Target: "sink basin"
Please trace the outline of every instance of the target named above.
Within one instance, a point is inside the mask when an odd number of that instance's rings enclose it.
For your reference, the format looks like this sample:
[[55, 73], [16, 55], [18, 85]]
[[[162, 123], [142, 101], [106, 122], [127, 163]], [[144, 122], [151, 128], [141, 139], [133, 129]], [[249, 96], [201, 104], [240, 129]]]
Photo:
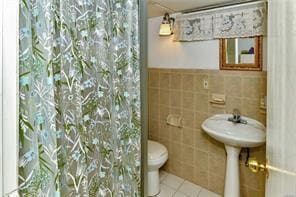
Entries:
[[247, 117], [242, 117], [242, 119], [247, 121], [247, 124], [235, 123], [228, 121], [228, 117], [232, 117], [232, 114], [219, 114], [211, 117], [204, 121], [202, 125], [203, 130], [209, 135], [215, 139], [225, 144], [237, 147], [256, 147], [261, 145], [265, 143], [266, 139], [265, 129], [264, 125], [257, 121]]
[[224, 196], [227, 197], [240, 197], [240, 189], [239, 166], [239, 155], [242, 147], [247, 147], [251, 148], [259, 146], [264, 144], [266, 140], [265, 127], [259, 122], [253, 119], [246, 117], [240, 117], [247, 122], [246, 124], [238, 123], [234, 123], [227, 120], [234, 115], [230, 114], [219, 114], [211, 117], [206, 120], [202, 123], [202, 129], [210, 136], [218, 141], [224, 143], [227, 155], [227, 160], [225, 181]]

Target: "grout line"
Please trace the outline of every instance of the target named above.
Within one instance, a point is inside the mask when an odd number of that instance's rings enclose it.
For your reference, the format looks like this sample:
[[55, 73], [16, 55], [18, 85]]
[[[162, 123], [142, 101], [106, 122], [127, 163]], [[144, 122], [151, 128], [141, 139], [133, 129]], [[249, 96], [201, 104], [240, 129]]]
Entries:
[[201, 187], [200, 191], [198, 192], [197, 197], [199, 197], [201, 193], [201, 191], [205, 188]]
[[[165, 183], [160, 183], [174, 190], [174, 191], [178, 191], [176, 189], [171, 186], [169, 186], [169, 185]], [[179, 187], [178, 188], [179, 190]]]
[[[179, 190], [184, 183], [185, 181], [185, 179], [183, 179], [183, 181], [176, 190], [177, 192]], [[181, 178], [181, 177], [180, 176], [180, 178]]]
[[[178, 178], [181, 178], [183, 181], [182, 182], [177, 189], [174, 188], [164, 183], [161, 183], [168, 187], [174, 190], [176, 192], [173, 193], [173, 197], [175, 193], [176, 194], [185, 181], [186, 180], [180, 177]], [[172, 174], [167, 172], [167, 174], [166, 178], [163, 179], [166, 179], [167, 178], [169, 174], [176, 176], [177, 175]]]
[[[160, 182], [161, 184], [164, 180], [165, 178], [166, 180], [166, 176], [167, 177], [169, 173], [163, 170], [161, 171], [165, 172], [165, 175], [161, 175], [164, 176]], [[161, 178], [161, 177], [160, 176], [160, 178]]]
[[[196, 197], [199, 197], [202, 191], [202, 190], [206, 190], [209, 191], [209, 190], [199, 185], [193, 183], [187, 180], [180, 177], [178, 178], [181, 178], [183, 180], [179, 187], [176, 189], [164, 183], [160, 183], [168, 187], [174, 191], [174, 194], [173, 192], [172, 197], [178, 192], [182, 193], [183, 194], [188, 197], [189, 197], [188, 195], [180, 191], [181, 186], [186, 182], [184, 181], [187, 181], [195, 185], [200, 187], [201, 188], [198, 193]], [[167, 173], [166, 177], [164, 179], [169, 175], [171, 174], [172, 175], [177, 176], [171, 173], [169, 173], [163, 170], [163, 171]]]

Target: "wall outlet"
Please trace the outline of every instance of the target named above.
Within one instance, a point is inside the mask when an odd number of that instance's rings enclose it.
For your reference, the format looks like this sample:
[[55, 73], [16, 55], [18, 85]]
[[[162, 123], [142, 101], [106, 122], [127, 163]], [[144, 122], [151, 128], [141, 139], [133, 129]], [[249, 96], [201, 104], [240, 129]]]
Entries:
[[203, 82], [203, 88], [205, 89], [209, 89], [209, 83], [207, 79], [204, 79]]

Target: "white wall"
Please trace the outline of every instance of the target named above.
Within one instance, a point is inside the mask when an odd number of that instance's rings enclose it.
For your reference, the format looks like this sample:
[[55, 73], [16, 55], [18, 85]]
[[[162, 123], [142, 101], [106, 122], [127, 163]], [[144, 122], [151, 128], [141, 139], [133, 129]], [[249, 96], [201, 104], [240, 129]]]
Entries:
[[18, 0], [1, 0], [0, 17], [1, 22], [0, 47], [2, 48], [0, 58], [1, 69], [0, 76], [1, 85], [2, 101], [0, 105], [1, 113], [1, 117], [0, 131], [2, 135], [2, 138], [0, 142], [1, 159], [0, 182], [1, 185], [0, 196], [16, 189], [18, 185], [18, 173], [17, 169], [18, 153], [18, 139], [17, 135], [18, 133], [17, 120], [18, 114], [17, 110], [18, 102], [17, 88], [18, 78], [18, 4], [19, 6]]
[[[2, 177], [3, 177], [3, 173], [2, 168], [3, 170], [2, 163], [3, 159], [2, 152], [2, 140], [3, 142], [2, 135], [2, 131], [3, 133], [2, 126], [2, 66], [3, 68], [2, 63], [3, 60], [2, 55], [2, 49], [3, 41], [2, 43], [3, 31], [3, 14], [2, 16], [3, 10], [3, 1], [1, 1], [0, 4], [0, 177]], [[3, 182], [2, 178], [0, 180], [0, 196], [3, 196]]]
[[167, 37], [160, 37], [158, 33], [159, 33], [159, 27], [162, 21], [162, 17], [155, 17], [148, 20], [148, 67], [167, 68], [189, 68], [212, 69], [219, 69], [219, 41], [215, 40], [195, 42], [173, 42], [173, 36]]
[[[219, 69], [219, 40], [215, 40], [192, 42], [173, 42], [173, 36], [165, 37], [160, 37], [158, 33], [159, 33], [159, 27], [162, 21], [162, 17], [148, 18], [148, 67], [159, 68], [179, 68], [212, 69]], [[263, 70], [266, 70], [266, 61], [267, 57], [266, 48], [266, 39], [263, 39]]]

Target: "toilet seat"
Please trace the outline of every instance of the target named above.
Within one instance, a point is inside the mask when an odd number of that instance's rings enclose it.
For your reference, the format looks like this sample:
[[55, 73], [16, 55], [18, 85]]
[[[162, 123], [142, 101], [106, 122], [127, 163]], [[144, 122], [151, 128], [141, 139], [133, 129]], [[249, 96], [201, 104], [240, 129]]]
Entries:
[[166, 147], [161, 144], [154, 141], [152, 141], [148, 140], [148, 165], [157, 165], [157, 164], [162, 162], [162, 161], [167, 159], [168, 155], [168, 151], [167, 151]]

